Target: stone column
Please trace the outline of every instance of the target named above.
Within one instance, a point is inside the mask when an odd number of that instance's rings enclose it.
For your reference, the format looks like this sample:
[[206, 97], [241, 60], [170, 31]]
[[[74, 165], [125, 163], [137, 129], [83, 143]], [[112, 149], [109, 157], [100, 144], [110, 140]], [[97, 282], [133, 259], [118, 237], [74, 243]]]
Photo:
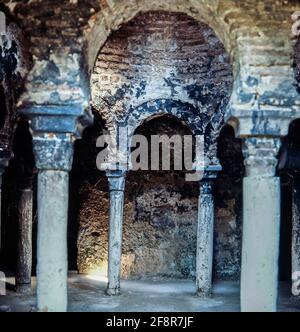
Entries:
[[72, 164], [73, 150], [73, 141], [71, 135], [65, 134], [52, 136], [46, 135], [33, 137], [33, 144], [36, 161], [36, 165], [38, 169], [38, 224], [37, 247], [37, 303], [39, 311], [67, 311], [67, 235], [69, 184], [69, 172]]
[[121, 266], [122, 244], [122, 234], [123, 214], [124, 200], [125, 178], [125, 171], [108, 171], [107, 174], [109, 185], [110, 198], [109, 215], [109, 238], [108, 261], [108, 280], [107, 295], [118, 295], [120, 292], [120, 282]]
[[[291, 247], [292, 253], [292, 279], [295, 284], [300, 284], [300, 227], [300, 178], [298, 173], [293, 176], [293, 216], [292, 223], [293, 221], [292, 230], [292, 249]], [[296, 297], [300, 297], [299, 295]]]
[[276, 311], [277, 303], [278, 281], [278, 268], [280, 225], [280, 179], [275, 176], [277, 161], [277, 156], [280, 146], [280, 139], [274, 138], [251, 137], [244, 140], [244, 149], [246, 172], [243, 190], [244, 197], [243, 216], [242, 270], [241, 273], [241, 310], [244, 312], [271, 312]]
[[32, 260], [32, 220], [33, 198], [33, 193], [31, 188], [20, 189], [18, 209], [18, 223], [19, 227], [18, 252], [18, 259], [16, 277], [16, 291], [22, 293], [26, 293], [31, 291], [31, 282]]
[[213, 244], [214, 222], [214, 201], [212, 193], [212, 179], [205, 179], [200, 182], [200, 192], [198, 206], [198, 217], [197, 240], [196, 265], [196, 277], [197, 295], [206, 297], [211, 295], [212, 287], [212, 276], [213, 254]]
[[80, 138], [83, 129], [92, 123], [91, 113], [84, 111], [86, 104], [82, 103], [66, 105], [42, 105], [30, 104], [20, 111], [28, 118], [33, 136], [33, 149], [36, 167], [38, 171], [38, 224], [37, 247], [37, 310], [50, 312], [67, 310], [67, 224], [68, 218], [69, 172], [72, 166], [73, 158], [73, 144], [76, 138]]

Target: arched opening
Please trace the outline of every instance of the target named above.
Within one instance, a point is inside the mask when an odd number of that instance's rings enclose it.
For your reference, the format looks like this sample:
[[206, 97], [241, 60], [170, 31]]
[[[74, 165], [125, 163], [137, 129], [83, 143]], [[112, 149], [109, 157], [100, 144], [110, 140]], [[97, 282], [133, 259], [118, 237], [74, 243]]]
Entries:
[[[233, 77], [231, 63], [223, 45], [210, 27], [193, 19], [186, 14], [173, 12], [156, 11], [139, 14], [111, 35], [99, 52], [91, 78], [92, 104], [95, 113], [103, 118], [106, 128], [111, 135], [117, 135], [120, 127], [129, 129], [130, 136], [137, 127], [137, 132], [143, 127], [156, 122], [157, 118], [144, 123], [148, 117], [166, 114], [174, 116], [187, 124], [195, 135], [204, 135], [205, 164], [216, 170], [219, 165], [217, 154], [217, 139], [224, 122], [224, 115], [233, 85]], [[177, 206], [170, 206], [177, 200], [168, 196], [163, 190], [157, 187], [157, 192], [152, 191], [147, 201], [142, 194], [138, 204], [144, 204], [136, 218], [131, 212], [130, 219], [141, 218], [148, 219], [150, 234], [142, 236], [143, 232], [139, 232], [141, 240], [147, 241], [147, 247], [138, 241], [130, 241], [130, 235], [136, 233], [123, 231], [123, 256], [125, 251], [127, 256], [123, 257], [122, 269], [123, 276], [159, 276], [192, 277], [195, 273], [195, 246], [193, 256], [192, 251], [197, 241], [187, 242], [170, 240], [175, 236], [170, 229], [179, 228], [178, 224], [187, 218]], [[78, 256], [79, 270], [85, 272], [93, 270], [90, 266], [96, 261], [107, 255], [107, 249], [95, 244], [103, 233], [107, 239], [108, 226], [106, 223], [106, 232], [94, 226], [89, 227], [83, 220], [79, 227]], [[194, 199], [198, 196], [195, 183], [189, 190], [183, 181], [182, 188], [177, 184], [179, 198], [186, 195], [193, 201], [187, 192], [194, 193]], [[156, 223], [158, 227], [158, 233], [170, 232], [165, 249], [159, 248], [158, 238], [168, 238], [164, 236], [153, 236]], [[128, 176], [130, 186], [137, 186], [137, 192], [141, 191], [135, 179], [142, 175], [131, 172]], [[125, 199], [124, 222], [125, 227], [130, 204]], [[154, 206], [161, 196], [165, 202], [160, 208]], [[140, 246], [148, 248], [148, 256], [138, 248]], [[142, 223], [131, 221], [128, 225], [140, 226]], [[164, 178], [171, 180], [169, 174], [164, 174], [160, 181]], [[93, 249], [86, 246], [89, 241], [94, 244]], [[139, 243], [135, 249], [131, 247], [134, 242]], [[189, 231], [195, 238], [196, 234], [194, 222], [194, 232]], [[173, 121], [171, 116], [166, 116], [167, 121]], [[194, 211], [198, 210], [197, 204], [194, 203]], [[149, 181], [156, 178], [152, 173]], [[107, 197], [103, 197], [101, 202], [107, 201]], [[84, 237], [89, 233], [90, 241]], [[172, 250], [167, 244], [173, 243]], [[166, 254], [172, 255], [168, 260]], [[151, 237], [156, 245], [150, 242]], [[148, 127], [148, 135], [152, 129]], [[182, 231], [182, 237], [187, 236]]]
[[244, 158], [242, 152], [242, 140], [235, 137], [234, 129], [229, 125], [225, 125], [222, 130], [218, 139], [218, 157], [222, 166], [222, 171], [220, 172], [215, 184], [215, 239], [214, 262], [214, 278], [217, 280], [229, 280], [240, 281], [241, 260], [243, 205], [243, 191], [244, 163]]
[[[180, 158], [176, 153], [176, 147], [171, 144], [170, 171], [163, 170], [162, 159], [162, 149], [160, 149], [159, 171], [130, 171], [126, 179], [127, 183], [126, 197], [132, 202], [133, 211], [125, 209], [124, 234], [124, 242], [123, 253], [125, 257], [122, 262], [123, 276], [143, 278], [152, 277], [181, 278], [190, 278], [195, 276], [195, 268], [197, 213], [197, 207], [198, 187], [197, 183], [185, 182], [185, 170], [179, 171], [174, 169], [174, 158]], [[164, 115], [146, 121], [136, 129], [135, 135], [142, 135], [147, 138], [149, 148], [153, 135], [165, 135], [170, 138], [175, 135], [182, 137], [193, 134], [189, 128], [179, 120], [172, 116]], [[149, 169], [152, 162], [149, 150]]]
[[[198, 183], [186, 182], [184, 176], [186, 172], [170, 171], [149, 171], [129, 172], [126, 179], [126, 189], [124, 215], [122, 271], [122, 277], [132, 279], [152, 277], [191, 278], [195, 277], [195, 257], [196, 235]], [[94, 163], [97, 153], [94, 142], [101, 133], [101, 124], [86, 130], [83, 140], [77, 143], [71, 180], [74, 198], [79, 191], [78, 199], [71, 199], [70, 211], [74, 217], [78, 215], [78, 222], [75, 230], [70, 229], [74, 243], [69, 252], [74, 268], [76, 255], [79, 272], [91, 274], [99, 271], [102, 276], [107, 276], [108, 226], [109, 198], [107, 181], [104, 173], [100, 173]], [[223, 167], [215, 186], [216, 207], [214, 265], [215, 280], [239, 280], [242, 218], [242, 195], [243, 159], [241, 151], [241, 141], [234, 138], [232, 127], [226, 126], [222, 131], [218, 141], [219, 147], [218, 156]], [[180, 121], [172, 116], [164, 115], [145, 122], [136, 129], [135, 133], [150, 138], [150, 135], [166, 134], [171, 136], [175, 134], [191, 135], [190, 129]], [[77, 245], [78, 253], [75, 243], [78, 228], [79, 233]]]
[[[2, 192], [6, 193], [2, 197], [2, 244], [0, 254], [0, 261], [1, 263], [0, 270], [7, 271], [16, 271], [18, 258], [18, 242], [20, 237], [18, 208], [21, 190], [30, 188], [36, 193], [35, 165], [32, 147], [32, 138], [29, 129], [28, 123], [25, 119], [21, 119], [18, 124], [17, 128], [15, 132], [12, 146], [13, 156], [4, 174]], [[33, 275], [35, 274], [36, 258], [36, 198], [33, 194], [34, 199], [33, 206], [33, 242], [33, 253], [32, 257], [33, 261]]]

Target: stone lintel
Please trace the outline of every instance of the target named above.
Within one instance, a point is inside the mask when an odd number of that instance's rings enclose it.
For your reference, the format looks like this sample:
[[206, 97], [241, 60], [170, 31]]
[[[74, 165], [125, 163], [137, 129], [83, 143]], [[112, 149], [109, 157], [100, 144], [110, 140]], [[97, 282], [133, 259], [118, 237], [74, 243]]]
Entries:
[[288, 109], [268, 110], [235, 110], [229, 109], [226, 116], [225, 121], [233, 127], [235, 131], [236, 137], [240, 137], [243, 138], [249, 136], [264, 136], [279, 137], [286, 136], [288, 133], [290, 124], [294, 119], [300, 118], [300, 112], [295, 110]]
[[80, 138], [81, 134], [85, 127], [92, 125], [93, 121], [93, 117], [90, 111], [85, 108], [86, 105], [82, 104], [76, 104], [72, 105], [33, 105], [25, 107], [20, 110], [20, 113], [24, 114], [29, 120], [31, 130], [35, 133], [72, 133], [75, 137]]
[[24, 107], [19, 111], [29, 119], [30, 128], [33, 136], [33, 147], [36, 163], [36, 167], [40, 170], [55, 170], [70, 171], [72, 166], [73, 158], [73, 144], [76, 138], [80, 138], [84, 128], [92, 124], [92, 116], [90, 112], [85, 110], [83, 104], [74, 104], [70, 105], [32, 105]]

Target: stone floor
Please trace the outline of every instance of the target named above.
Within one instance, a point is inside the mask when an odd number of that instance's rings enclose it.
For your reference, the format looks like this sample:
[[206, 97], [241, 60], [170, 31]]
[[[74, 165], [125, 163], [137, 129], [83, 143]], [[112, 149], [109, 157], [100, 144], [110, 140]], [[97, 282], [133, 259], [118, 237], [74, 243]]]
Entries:
[[[239, 287], [238, 283], [230, 282], [214, 282], [213, 295], [211, 299], [200, 299], [194, 295], [195, 287], [193, 281], [175, 280], [168, 281], [166, 280], [122, 281], [122, 295], [115, 297], [110, 297], [105, 294], [106, 281], [103, 277], [79, 275], [75, 273], [69, 273], [69, 311], [77, 312], [81, 311], [90, 312], [177, 312], [226, 312], [239, 311]], [[14, 293], [14, 278], [8, 276], [7, 281], [7, 296], [0, 296], [0, 311], [19, 311], [24, 312], [35, 311], [35, 296], [34, 292], [25, 296]], [[290, 294], [288, 284], [280, 284], [280, 290], [279, 311], [292, 312], [300, 312], [300, 303], [292, 300]], [[33, 278], [33, 289], [35, 288], [35, 278]]]

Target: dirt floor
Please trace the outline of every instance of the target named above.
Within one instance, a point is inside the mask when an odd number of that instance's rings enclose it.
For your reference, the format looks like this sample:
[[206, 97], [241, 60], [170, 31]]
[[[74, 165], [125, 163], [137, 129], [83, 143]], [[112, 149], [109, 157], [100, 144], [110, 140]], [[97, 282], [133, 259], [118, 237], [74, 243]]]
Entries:
[[[195, 295], [195, 286], [192, 280], [151, 280], [125, 281], [121, 282], [122, 290], [121, 296], [112, 297], [105, 295], [106, 282], [105, 278], [97, 276], [80, 275], [76, 273], [70, 273], [68, 281], [69, 283], [69, 304], [68, 311], [73, 312], [186, 312], [232, 312], [240, 310], [239, 303], [239, 287], [238, 283], [232, 282], [218, 282], [214, 283], [212, 298], [206, 299], [201, 299]], [[8, 277], [6, 281], [7, 283], [7, 289], [6, 296], [0, 296], [0, 311], [14, 311], [27, 312], [36, 310], [35, 289], [36, 280], [33, 278], [32, 292], [27, 295], [20, 295], [14, 292], [14, 277]], [[291, 297], [288, 283], [282, 283], [280, 286], [280, 293], [278, 311], [291, 312], [300, 312], [300, 301], [296, 301]]]

